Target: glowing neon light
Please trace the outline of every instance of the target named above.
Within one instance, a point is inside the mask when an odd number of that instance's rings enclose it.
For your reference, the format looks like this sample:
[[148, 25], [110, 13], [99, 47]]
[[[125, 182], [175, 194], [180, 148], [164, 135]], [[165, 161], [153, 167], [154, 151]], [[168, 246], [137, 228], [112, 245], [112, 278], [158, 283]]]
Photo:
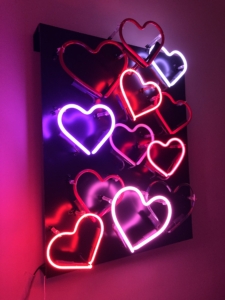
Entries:
[[[139, 117], [140, 117], [151, 112], [159, 107], [162, 101], [162, 93], [160, 88], [154, 81], [144, 82], [140, 74], [136, 71], [132, 69], [126, 69], [122, 74], [120, 78], [120, 87], [124, 98], [126, 102], [127, 107], [129, 110], [130, 114], [131, 114], [134, 121]], [[137, 75], [142, 84], [142, 85], [146, 86], [150, 85], [154, 86], [157, 90], [159, 94], [159, 99], [158, 104], [150, 108], [146, 108], [145, 110], [140, 113], [136, 115], [135, 114], [126, 95], [126, 93], [123, 87], [123, 79], [125, 74], [129, 73], [133, 73]]]
[[105, 97], [103, 98], [107, 98], [113, 91], [116, 87], [117, 87], [120, 74], [127, 68], [128, 62], [128, 57], [124, 54], [123, 59], [124, 62], [121, 70], [119, 74], [118, 74], [113, 82], [108, 82], [109, 89], [107, 90], [105, 94], [99, 91], [92, 87], [88, 84], [83, 81], [78, 77], [69, 69], [65, 63], [63, 58], [64, 54], [65, 51], [68, 46], [75, 45], [82, 47], [92, 54], [98, 54], [103, 47], [107, 45], [112, 45], [119, 49], [119, 50], [123, 56], [124, 51], [123, 46], [115, 41], [109, 40], [104, 41], [99, 44], [96, 49], [92, 49], [87, 45], [86, 44], [76, 40], [71, 40], [66, 42], [65, 42], [59, 50], [59, 60], [62, 67], [66, 73], [70, 76], [83, 87], [92, 94], [100, 98]]
[[[138, 165], [141, 163], [146, 156], [147, 151], [146, 150], [142, 156], [141, 156], [137, 162], [136, 162], [131, 159], [116, 147], [113, 141], [113, 135], [111, 135], [109, 140], [111, 145], [114, 150], [115, 151], [120, 155], [133, 166]], [[126, 125], [121, 123], [118, 123], [115, 125], [115, 129], [117, 127], [122, 127], [128, 131], [129, 132], [135, 132], [138, 128], [142, 127], [147, 129], [149, 132], [151, 137], [151, 141], [155, 140], [154, 139], [154, 134], [150, 127], [144, 124], [140, 124], [136, 125], [133, 129], [131, 129], [127, 126]]]
[[192, 112], [190, 107], [187, 103], [186, 101], [181, 100], [175, 101], [171, 95], [165, 92], [162, 92], [163, 97], [166, 96], [171, 102], [177, 106], [182, 106], [183, 104], [186, 108], [188, 113], [188, 117], [186, 121], [175, 129], [173, 131], [167, 123], [166, 121], [160, 112], [160, 109], [156, 109], [156, 113], [159, 118], [167, 131], [168, 131], [169, 134], [174, 134], [181, 130], [182, 129], [186, 126], [188, 125], [191, 120], [192, 116]]
[[[73, 188], [75, 197], [76, 197], [75, 203], [78, 203], [78, 207], [81, 206], [83, 210], [87, 213], [90, 213], [90, 211], [88, 207], [84, 202], [78, 192], [77, 187], [78, 182], [81, 176], [86, 173], [90, 173], [97, 177], [97, 179], [101, 182], [106, 182], [111, 179], [112, 179], [119, 182], [120, 183], [122, 187], [124, 187], [124, 183], [122, 179], [117, 175], [108, 175], [107, 177], [103, 178], [101, 177], [99, 173], [94, 170], [90, 169], [86, 169], [84, 170], [83, 170], [77, 174], [74, 180]], [[97, 214], [101, 217], [105, 214], [109, 212], [111, 209], [111, 205], [110, 205], [104, 209], [99, 213]], [[92, 191], [89, 192], [92, 193]]]
[[[77, 146], [88, 155], [92, 154], [96, 154], [97, 152], [110, 136], [112, 133], [114, 129], [115, 125], [115, 119], [114, 115], [112, 111], [109, 107], [106, 106], [101, 104], [97, 104], [92, 107], [87, 111], [85, 110], [81, 107], [75, 104], [68, 104], [61, 108], [58, 114], [58, 123], [59, 127], [63, 134]], [[100, 108], [106, 110], [109, 114], [111, 118], [111, 125], [110, 129], [106, 135], [103, 138], [95, 147], [91, 152], [84, 146], [74, 137], [67, 131], [63, 125], [62, 120], [63, 114], [69, 109], [75, 109], [86, 115], [89, 115], [95, 110]]]
[[[183, 70], [177, 74], [174, 79], [170, 82], [159, 67], [158, 66], [154, 60], [152, 63], [152, 64], [155, 69], [161, 77], [165, 83], [166, 83], [168, 87], [170, 87], [176, 84], [177, 81], [186, 73], [187, 69], [187, 63], [186, 59], [183, 54], [179, 51], [175, 50], [171, 52], [170, 52], [164, 47], [162, 47], [161, 50], [162, 51], [168, 56], [170, 57], [174, 55], [176, 55], [180, 57], [182, 59], [183, 63]], [[150, 48], [149, 52], [150, 54], [154, 46], [154, 45]]]
[[[168, 225], [171, 219], [172, 213], [172, 208], [170, 202], [166, 197], [159, 195], [155, 196], [151, 198], [146, 202], [142, 193], [136, 188], [131, 186], [127, 186], [118, 191], [115, 196], [112, 202], [112, 208], [111, 208], [113, 220], [121, 236], [131, 252], [132, 253], [134, 253], [134, 251], [139, 249], [156, 238], [164, 232]], [[127, 191], [133, 191], [138, 194], [141, 201], [144, 206], [150, 206], [152, 203], [160, 201], [167, 205], [167, 216], [165, 221], [161, 228], [145, 239], [140, 241], [136, 244], [132, 245], [123, 229], [120, 224], [117, 218], [115, 208], [116, 210], [116, 203], [121, 195], [123, 193]]]
[[[104, 230], [104, 226], [102, 221], [100, 217], [94, 214], [90, 213], [84, 215], [79, 218], [77, 222], [73, 231], [71, 232], [63, 232], [58, 234], [51, 239], [48, 245], [47, 250], [47, 259], [50, 264], [55, 268], [63, 270], [84, 269], [91, 269], [92, 267], [93, 262], [96, 256], [99, 246], [101, 240], [103, 235]], [[64, 236], [69, 236], [74, 235], [77, 231], [79, 225], [84, 218], [88, 218], [88, 217], [97, 219], [100, 225], [100, 232], [98, 236], [95, 240], [95, 244], [93, 246], [93, 252], [89, 258], [89, 260], [86, 264], [84, 263], [77, 263], [71, 262], [71, 264], [66, 264], [65, 262], [61, 264], [59, 262], [57, 263], [54, 262], [51, 257], [50, 252], [52, 246], [55, 241], [56, 240]]]
[[[127, 53], [131, 58], [133, 60], [139, 65], [142, 67], [148, 67], [157, 55], [159, 52], [164, 43], [164, 34], [162, 29], [156, 22], [152, 21], [146, 21], [142, 26], [135, 20], [131, 18], [125, 18], [121, 23], [119, 27], [119, 34], [121, 41], [127, 52]], [[161, 43], [159, 45], [158, 43], [157, 49], [153, 55], [149, 58], [146, 60], [145, 60], [138, 55], [132, 48], [132, 47], [127, 44], [123, 36], [123, 29], [124, 25], [128, 22], [133, 23], [139, 30], [143, 30], [149, 25], [154, 27], [159, 31], [159, 35], [161, 39]]]
[[[156, 140], [150, 143], [147, 150], [147, 156], [150, 163], [155, 169], [159, 174], [165, 176], [167, 179], [171, 174], [172, 176], [179, 166], [185, 154], [185, 147], [183, 143], [180, 139], [176, 138], [171, 138], [166, 144], [161, 142], [161, 141]], [[159, 145], [163, 147], [167, 147], [174, 142], [178, 143], [181, 147], [181, 153], [179, 156], [179, 157], [173, 165], [172, 169], [168, 173], [166, 172], [156, 164], [154, 162], [151, 157], [151, 150], [154, 145]]]

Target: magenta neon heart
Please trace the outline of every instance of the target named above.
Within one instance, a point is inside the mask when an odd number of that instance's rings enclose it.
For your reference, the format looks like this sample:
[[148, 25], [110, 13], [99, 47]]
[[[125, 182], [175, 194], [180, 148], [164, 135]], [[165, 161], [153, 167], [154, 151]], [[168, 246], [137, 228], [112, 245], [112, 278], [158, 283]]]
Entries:
[[[142, 193], [136, 188], [131, 186], [127, 186], [118, 191], [114, 197], [112, 203], [111, 211], [113, 220], [116, 227], [119, 232], [120, 235], [125, 243], [128, 247], [132, 254], [134, 251], [139, 249], [145, 245], [149, 243], [163, 233], [167, 227], [171, 219], [172, 213], [172, 208], [170, 202], [166, 197], [159, 195], [155, 196], [151, 198], [146, 202]], [[132, 191], [136, 193], [139, 197], [142, 204], [142, 205], [146, 206], [150, 206], [151, 204], [155, 202], [159, 202], [165, 204], [167, 207], [167, 216], [165, 221], [163, 225], [157, 230], [156, 230], [147, 237], [146, 238], [141, 240], [134, 245], [132, 245], [125, 232], [119, 222], [117, 218], [116, 211], [116, 205], [118, 200], [122, 194], [127, 191]], [[121, 202], [122, 203], [123, 199]]]
[[[135, 166], [140, 164], [144, 159], [146, 157], [147, 151], [144, 152], [141, 156], [136, 162], [134, 161], [125, 154], [119, 149], [116, 147], [113, 141], [113, 135], [112, 133], [109, 140], [111, 145], [115, 152], [116, 152], [132, 165]], [[151, 138], [151, 141], [155, 140], [154, 139], [154, 134], [150, 127], [145, 124], [140, 124], [136, 125], [133, 129], [130, 128], [124, 124], [120, 123], [118, 123], [115, 125], [115, 129], [117, 127], [121, 127], [128, 131], [129, 132], [134, 132], [139, 128], [144, 128], [148, 130], [150, 134]]]

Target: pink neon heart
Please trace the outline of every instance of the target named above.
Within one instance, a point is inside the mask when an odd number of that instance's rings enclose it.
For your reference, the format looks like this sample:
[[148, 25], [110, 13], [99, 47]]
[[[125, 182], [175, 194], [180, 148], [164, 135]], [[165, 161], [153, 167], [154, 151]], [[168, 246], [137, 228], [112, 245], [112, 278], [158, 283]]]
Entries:
[[[156, 140], [150, 143], [147, 150], [147, 156], [150, 163], [153, 168], [161, 175], [162, 175], [167, 178], [174, 174], [174, 173], [177, 169], [181, 163], [184, 157], [185, 153], [185, 147], [183, 143], [180, 139], [176, 138], [172, 138], [166, 143], [164, 143], [160, 141]], [[155, 163], [153, 158], [152, 156], [153, 150], [152, 150], [155, 145], [158, 145], [165, 148], [169, 147], [171, 143], [173, 143], [175, 142], [177, 146], [177, 148], [181, 148], [181, 150], [180, 154], [176, 157], [176, 161], [174, 161], [168, 172], [166, 169], [166, 171], [161, 168]]]
[[[50, 264], [55, 268], [63, 270], [84, 269], [90, 269], [92, 268], [92, 264], [94, 260], [97, 253], [98, 248], [103, 235], [104, 230], [104, 226], [102, 221], [100, 217], [94, 214], [89, 213], [91, 214], [85, 214], [79, 218], [72, 232], [62, 232], [53, 237], [50, 241], [47, 248], [47, 259]], [[78, 230], [80, 223], [86, 218], [95, 219], [99, 223], [100, 227], [96, 232], [96, 236], [95, 236], [93, 244], [89, 254], [88, 261], [87, 263], [81, 263], [70, 261], [64, 262], [66, 261], [54, 261], [51, 256], [51, 249], [57, 239], [61, 238], [64, 236], [68, 236], [77, 235]]]
[[[112, 202], [112, 207], [111, 209], [112, 213], [112, 217], [116, 227], [119, 232], [120, 235], [132, 253], [136, 250], [140, 249], [142, 247], [153, 240], [164, 232], [168, 225], [170, 221], [172, 214], [172, 208], [169, 200], [165, 197], [160, 195], [152, 197], [146, 202], [142, 193], [136, 188], [131, 186], [127, 186], [118, 191], [115, 196]], [[150, 206], [152, 203], [157, 202], [163, 203], [168, 206], [167, 207], [167, 215], [166, 219], [164, 223], [160, 228], [161, 229], [156, 230], [147, 237], [145, 239], [141, 240], [134, 245], [132, 245], [127, 236], [124, 230], [120, 224], [117, 218], [116, 211], [116, 206], [117, 202], [121, 195], [122, 194], [127, 191], [132, 191], [136, 193], [139, 197], [143, 206]], [[122, 203], [123, 199], [121, 202]]]
[[[144, 151], [144, 152], [138, 160], [138, 161], [135, 162], [119, 149], [116, 147], [113, 141], [113, 133], [110, 137], [110, 143], [113, 149], [121, 156], [132, 165], [135, 166], [135, 165], [139, 165], [143, 160], [146, 156], [146, 153], [148, 152]], [[144, 124], [140, 124], [136, 125], [133, 129], [131, 129], [127, 126], [126, 125], [121, 123], [117, 123], [115, 127], [122, 127], [129, 132], [135, 132], [137, 129], [142, 127], [143, 128], [147, 129], [149, 132], [151, 137], [151, 141], [155, 140], [154, 139], [154, 134], [150, 127]]]
[[[153, 111], [159, 107], [162, 101], [162, 93], [160, 88], [154, 81], [144, 82], [140, 74], [136, 71], [132, 69], [127, 69], [127, 70], [123, 72], [120, 78], [120, 87], [123, 97], [125, 101], [125, 105], [129, 113], [134, 121], [139, 117], [140, 117]], [[146, 108], [140, 112], [141, 113], [135, 114], [135, 113], [128, 98], [126, 93], [124, 89], [123, 82], [125, 74], [126, 75], [132, 76], [136, 75], [140, 81], [143, 86], [154, 86], [154, 87], [158, 92], [157, 100], [158, 98], [158, 100], [156, 104], [155, 103], [149, 107]]]

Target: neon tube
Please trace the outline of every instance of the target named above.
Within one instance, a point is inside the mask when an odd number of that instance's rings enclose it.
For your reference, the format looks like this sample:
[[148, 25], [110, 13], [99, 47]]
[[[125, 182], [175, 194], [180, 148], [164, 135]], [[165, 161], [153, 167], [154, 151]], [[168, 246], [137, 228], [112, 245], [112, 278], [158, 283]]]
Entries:
[[[177, 169], [182, 161], [185, 154], [185, 147], [183, 143], [180, 139], [176, 138], [172, 138], [166, 143], [164, 143], [160, 141], [156, 140], [150, 143], [147, 150], [147, 157], [150, 163], [160, 175], [162, 175], [167, 178], [174, 174], [174, 173]], [[177, 160], [174, 164], [173, 167], [169, 173], [168, 171], [168, 173], [161, 168], [156, 164], [154, 162], [151, 157], [151, 150], [154, 145], [159, 145], [163, 147], [168, 147], [172, 142], [177, 142], [181, 147], [181, 154], [180, 154], [178, 159]]]
[[[131, 253], [134, 253], [134, 251], [139, 249], [156, 238], [164, 232], [168, 225], [171, 219], [172, 213], [172, 208], [170, 202], [166, 197], [159, 195], [155, 196], [151, 198], [146, 202], [142, 193], [136, 188], [131, 186], [127, 186], [118, 191], [115, 196], [112, 202], [112, 208], [111, 208], [113, 220], [121, 236], [128, 247]], [[150, 206], [152, 203], [160, 201], [167, 205], [167, 215], [166, 219], [164, 223], [160, 229], [156, 231], [150, 236], [134, 245], [132, 245], [123, 229], [120, 224], [117, 218], [115, 208], [116, 210], [116, 203], [121, 195], [123, 193], [127, 191], [133, 191], [138, 194], [141, 201], [144, 206]]]
[[[97, 104], [92, 107], [87, 111], [85, 110], [81, 107], [75, 104], [68, 104], [63, 107], [59, 110], [58, 117], [58, 125], [63, 134], [71, 141], [83, 151], [88, 155], [92, 154], [96, 154], [97, 152], [110, 136], [112, 133], [114, 129], [115, 125], [115, 119], [114, 115], [112, 111], [109, 107], [106, 106], [101, 104]], [[100, 108], [106, 110], [109, 114], [111, 118], [111, 125], [110, 129], [106, 135], [103, 138], [95, 147], [91, 152], [84, 146], [74, 137], [67, 131], [63, 125], [62, 118], [64, 113], [69, 109], [75, 109], [86, 115], [89, 115], [95, 110]]]
[[[78, 194], [78, 189], [77, 185], [80, 178], [80, 177], [86, 173], [90, 173], [97, 177], [97, 179], [101, 182], [106, 182], [112, 179], [120, 183], [122, 187], [124, 187], [124, 183], [122, 179], [122, 178], [117, 175], [108, 175], [107, 177], [103, 178], [102, 178], [100, 174], [94, 170], [90, 169], [86, 169], [84, 170], [83, 170], [77, 174], [74, 180], [73, 189], [76, 200], [75, 201], [76, 205], [78, 202], [78, 207], [81, 207], [86, 213], [90, 213], [90, 211], [87, 205], [82, 199], [79, 193]], [[111, 205], [110, 205], [104, 209], [99, 213], [97, 214], [101, 217], [105, 214], [109, 212], [111, 209]]]
[[[131, 59], [135, 61], [139, 66], [144, 67], [148, 67], [157, 55], [159, 52], [164, 43], [164, 34], [162, 29], [156, 22], [152, 21], [146, 21], [142, 26], [135, 20], [131, 18], [125, 18], [121, 23], [119, 27], [119, 35], [122, 43], [127, 52]], [[160, 37], [161, 35], [161, 42], [157, 48], [157, 50], [151, 57], [146, 60], [145, 60], [138, 55], [132, 48], [131, 46], [127, 44], [123, 36], [123, 29], [124, 25], [128, 22], [133, 23], [139, 30], [143, 30], [150, 25], [150, 26], [155, 27], [159, 32]]]
[[124, 54], [124, 50], [122, 45], [117, 42], [110, 40], [106, 40], [100, 43], [96, 48], [97, 49], [92, 49], [87, 45], [84, 43], [80, 41], [75, 40], [72, 40], [65, 42], [59, 50], [59, 60], [61, 65], [65, 72], [88, 91], [100, 98], [104, 97], [105, 98], [109, 97], [110, 95], [117, 86], [118, 84], [120, 74], [127, 68], [128, 63], [128, 59], [127, 55], [124, 55], [123, 58], [124, 62], [121, 71], [116, 77], [114, 81], [110, 84], [109, 88], [105, 94], [96, 90], [96, 89], [92, 87], [88, 84], [83, 81], [68, 68], [64, 61], [64, 53], [67, 47], [73, 45], [77, 45], [86, 49], [89, 53], [94, 54], [98, 54], [103, 47], [107, 45], [112, 45], [118, 48], [122, 55]]
[[[154, 60], [152, 63], [152, 64], [155, 69], [166, 84], [169, 88], [170, 87], [176, 84], [179, 79], [186, 73], [187, 69], [187, 63], [186, 59], [183, 54], [179, 51], [175, 50], [171, 52], [170, 52], [164, 47], [162, 47], [161, 50], [162, 51], [168, 56], [170, 57], [174, 55], [175, 55], [179, 56], [182, 60], [183, 62], [183, 66], [184, 66], [182, 71], [178, 73], [178, 74], [172, 81], [172, 82], [169, 81], [162, 71], [158, 66]], [[154, 46], [154, 45], [150, 48], [149, 52], [150, 54]]]
[[[146, 150], [142, 156], [141, 156], [137, 162], [136, 162], [131, 159], [116, 147], [113, 141], [113, 134], [112, 134], [109, 139], [111, 145], [115, 152], [116, 152], [120, 155], [133, 166], [138, 165], [142, 162], [145, 157], [146, 157], [147, 152]], [[149, 132], [151, 137], [151, 141], [155, 140], [154, 139], [154, 134], [150, 127], [144, 124], [140, 124], [136, 125], [133, 129], [130, 128], [124, 124], [120, 123], [118, 123], [115, 125], [115, 129], [117, 127], [122, 127], [128, 131], [129, 132], [135, 132], [138, 128], [142, 127], [146, 128]]]
[[[122, 74], [120, 78], [120, 86], [122, 93], [123, 96], [126, 102], [127, 107], [129, 110], [130, 114], [131, 114], [134, 121], [139, 117], [140, 117], [151, 112], [159, 107], [162, 101], [162, 93], [160, 88], [154, 81], [144, 82], [140, 74], [136, 71], [132, 69], [126, 69]], [[159, 100], [157, 104], [151, 108], [148, 108], [138, 114], [135, 114], [127, 97], [123, 85], [123, 79], [125, 74], [129, 73], [133, 73], [137, 75], [143, 86], [151, 85], [154, 86], [157, 90], [159, 94]]]
[[[102, 221], [100, 217], [94, 214], [90, 213], [84, 215], [79, 218], [72, 232], [62, 232], [53, 237], [50, 241], [47, 248], [47, 259], [50, 264], [55, 268], [63, 270], [84, 269], [91, 269], [94, 260], [98, 250], [100, 242], [102, 238], [104, 230], [104, 226]], [[100, 225], [100, 231], [99, 235], [96, 240], [95, 238], [95, 243], [93, 246], [93, 252], [87, 263], [78, 263], [70, 262], [74, 264], [71, 265], [67, 264], [69, 265], [64, 265], [56, 264], [52, 259], [50, 253], [51, 248], [53, 244], [57, 239], [67, 235], [68, 236], [74, 235], [77, 231], [79, 225], [83, 219], [88, 217], [92, 218], [96, 218]]]
[[169, 134], [174, 134], [181, 130], [182, 129], [186, 126], [188, 125], [191, 120], [192, 116], [192, 111], [190, 107], [187, 103], [186, 101], [181, 100], [175, 101], [171, 95], [165, 92], [162, 92], [163, 97], [167, 97], [173, 104], [177, 106], [182, 106], [183, 104], [186, 108], [188, 113], [188, 117], [186, 121], [175, 129], [172, 130], [162, 115], [160, 111], [160, 109], [156, 109], [156, 113], [162, 123]]

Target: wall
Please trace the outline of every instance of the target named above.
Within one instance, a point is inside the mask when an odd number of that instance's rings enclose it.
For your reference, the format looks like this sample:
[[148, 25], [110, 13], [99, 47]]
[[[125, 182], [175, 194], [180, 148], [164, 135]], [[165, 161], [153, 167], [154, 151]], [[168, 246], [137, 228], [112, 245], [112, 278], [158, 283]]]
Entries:
[[[225, 150], [224, 135], [225, 131], [223, 86], [224, 82], [224, 53], [225, 1], [205, 1], [167, 0], [109, 1], [85, 0], [81, 1], [63, 0], [38, 0], [29, 1], [3, 0], [0, 5], [1, 67], [0, 99], [1, 103], [0, 132], [0, 229], [0, 261], [1, 265], [0, 284], [0, 299], [18, 300], [23, 299], [29, 282], [35, 269], [43, 262], [42, 201], [42, 153], [41, 130], [40, 77], [39, 54], [32, 51], [32, 35], [38, 23], [44, 23], [64, 28], [104, 37], [108, 36], [119, 22], [127, 17], [132, 17], [141, 23], [151, 19], [159, 23], [165, 31], [167, 49], [176, 48], [183, 52], [189, 64], [186, 80], [186, 97], [193, 110], [193, 119], [189, 127], [189, 152], [191, 183], [198, 197], [198, 201], [193, 216], [194, 239], [138, 255], [134, 258], [115, 261], [95, 267], [91, 272], [74, 272], [47, 280], [45, 287], [47, 300], [70, 299], [176, 299], [193, 299], [216, 300], [225, 299], [225, 290], [223, 280], [225, 274], [224, 265], [225, 242], [223, 227], [225, 207], [224, 195], [225, 161], [223, 157]], [[43, 299], [43, 277], [39, 272], [35, 279], [30, 295], [31, 300]]]

